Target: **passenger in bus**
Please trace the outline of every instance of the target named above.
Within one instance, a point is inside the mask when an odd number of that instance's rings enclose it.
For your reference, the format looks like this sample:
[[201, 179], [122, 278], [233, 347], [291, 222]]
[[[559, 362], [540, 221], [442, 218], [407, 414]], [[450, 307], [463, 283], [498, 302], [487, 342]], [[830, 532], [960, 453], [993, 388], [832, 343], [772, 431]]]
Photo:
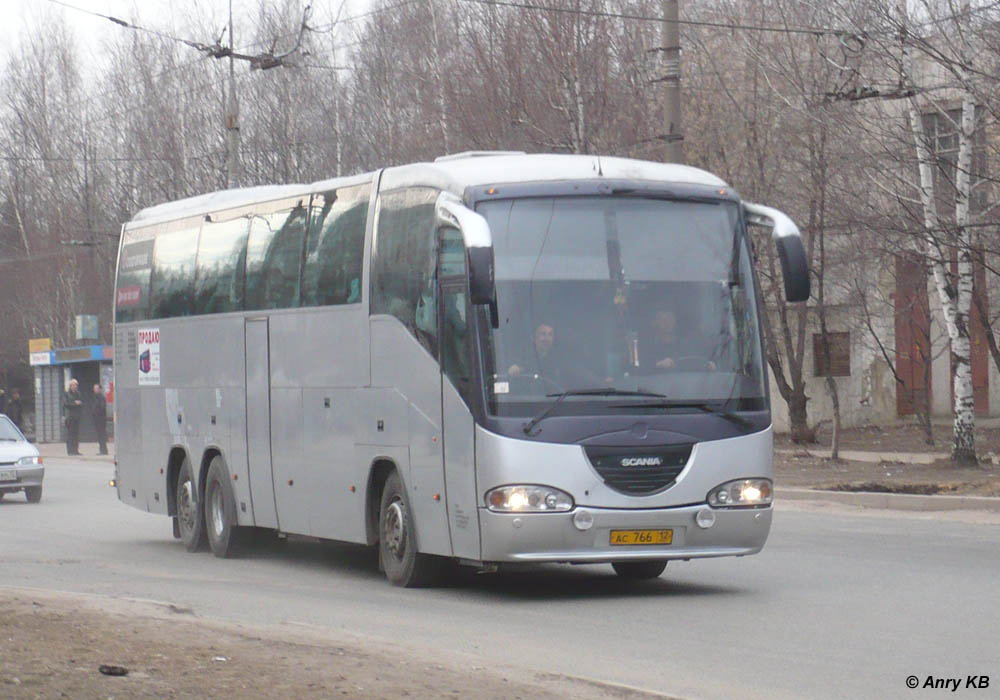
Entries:
[[711, 343], [694, 329], [677, 330], [677, 314], [672, 309], [659, 309], [650, 322], [650, 332], [644, 337], [640, 336], [638, 351], [640, 369], [648, 373], [673, 370], [702, 370], [713, 371], [717, 368], [715, 363], [711, 358]]

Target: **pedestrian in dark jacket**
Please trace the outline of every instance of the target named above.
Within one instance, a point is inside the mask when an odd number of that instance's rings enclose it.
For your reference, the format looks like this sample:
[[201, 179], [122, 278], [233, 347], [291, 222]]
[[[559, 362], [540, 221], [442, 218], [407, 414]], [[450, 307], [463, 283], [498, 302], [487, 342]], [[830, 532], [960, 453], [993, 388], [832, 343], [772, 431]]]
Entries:
[[20, 389], [15, 387], [11, 390], [11, 394], [7, 402], [6, 411], [8, 416], [21, 431], [24, 431], [23, 420], [23, 408], [19, 390]]
[[77, 379], [70, 379], [69, 388], [66, 394], [63, 405], [66, 422], [67, 455], [80, 455], [79, 448], [79, 428], [81, 415], [83, 408], [83, 400], [79, 390], [79, 385]]
[[91, 408], [92, 416], [94, 423], [99, 444], [99, 454], [108, 455], [107, 442], [106, 419], [107, 415], [106, 409], [107, 403], [106, 398], [100, 383], [96, 383], [93, 387], [93, 402]]

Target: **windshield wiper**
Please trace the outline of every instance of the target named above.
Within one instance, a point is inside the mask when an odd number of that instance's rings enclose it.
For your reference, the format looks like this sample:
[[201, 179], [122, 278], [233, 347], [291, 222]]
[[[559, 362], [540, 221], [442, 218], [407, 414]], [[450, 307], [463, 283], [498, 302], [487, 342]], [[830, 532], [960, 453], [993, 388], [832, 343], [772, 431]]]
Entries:
[[567, 398], [571, 396], [637, 396], [641, 397], [668, 398], [663, 394], [642, 390], [624, 390], [612, 388], [592, 388], [590, 389], [575, 389], [557, 393], [547, 394], [546, 397], [556, 397], [553, 403], [523, 426], [524, 433], [530, 436], [534, 427], [548, 416]]
[[666, 401], [664, 402], [648, 402], [633, 404], [619, 404], [611, 407], [618, 408], [691, 408], [715, 415], [746, 428], [753, 427], [754, 423], [726, 408], [728, 401], [720, 402], [698, 401]]

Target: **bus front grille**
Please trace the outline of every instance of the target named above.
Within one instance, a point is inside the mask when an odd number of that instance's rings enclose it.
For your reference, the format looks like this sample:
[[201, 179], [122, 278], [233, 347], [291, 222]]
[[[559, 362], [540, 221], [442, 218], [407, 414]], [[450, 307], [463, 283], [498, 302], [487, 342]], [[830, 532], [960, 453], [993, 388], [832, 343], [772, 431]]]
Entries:
[[619, 492], [629, 495], [645, 495], [664, 490], [674, 485], [676, 478], [683, 470], [691, 454], [692, 444], [649, 447], [647, 446], [632, 448], [617, 446], [585, 446], [585, 450], [591, 463], [606, 485]]

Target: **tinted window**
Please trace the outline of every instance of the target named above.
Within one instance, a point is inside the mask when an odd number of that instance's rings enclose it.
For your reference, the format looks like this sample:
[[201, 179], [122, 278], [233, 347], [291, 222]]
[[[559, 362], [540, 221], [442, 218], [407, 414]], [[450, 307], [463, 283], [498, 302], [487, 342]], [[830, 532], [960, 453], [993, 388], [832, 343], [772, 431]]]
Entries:
[[119, 268], [115, 300], [116, 322], [121, 323], [144, 320], [148, 317], [150, 280], [154, 243], [153, 239], [124, 244], [119, 258]]
[[372, 277], [372, 313], [392, 314], [405, 324], [429, 351], [436, 356], [435, 297], [434, 271], [436, 262], [434, 239], [435, 222], [434, 207], [438, 192], [428, 188], [413, 188], [380, 194], [376, 217], [376, 245]]
[[311, 306], [356, 303], [361, 302], [361, 285], [364, 238], [368, 209], [370, 186], [366, 184], [313, 195], [306, 251], [306, 260], [303, 278], [302, 305]]
[[150, 316], [154, 318], [164, 318], [191, 315], [192, 309], [195, 264], [200, 226], [200, 222], [189, 221], [184, 224], [178, 224], [176, 230], [170, 230], [173, 226], [169, 226], [157, 236], [154, 249], [150, 299]]
[[244, 271], [249, 223], [248, 217], [241, 217], [227, 221], [203, 223], [198, 250], [193, 313], [198, 314], [219, 313], [239, 310], [243, 307], [244, 284]]
[[297, 307], [299, 300], [300, 272], [307, 215], [307, 207], [300, 201], [292, 206], [276, 210], [263, 210], [252, 217], [246, 257], [246, 310]]

